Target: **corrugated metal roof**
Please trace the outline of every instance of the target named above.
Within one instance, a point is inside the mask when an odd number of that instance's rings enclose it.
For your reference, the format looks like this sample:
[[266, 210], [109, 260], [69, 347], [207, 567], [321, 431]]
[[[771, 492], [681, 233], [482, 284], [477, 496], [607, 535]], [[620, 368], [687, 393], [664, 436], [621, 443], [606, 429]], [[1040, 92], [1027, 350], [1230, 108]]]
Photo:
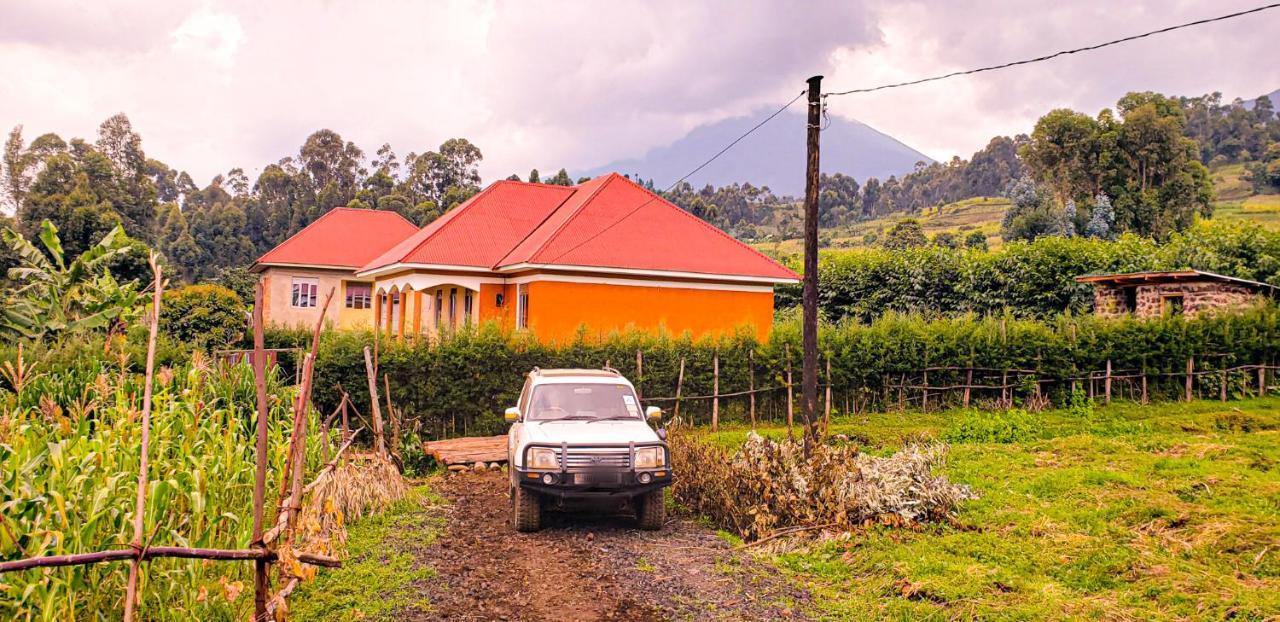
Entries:
[[417, 226], [395, 212], [341, 207], [332, 209], [259, 258], [255, 264], [280, 264], [326, 266], [359, 268], [417, 230]]

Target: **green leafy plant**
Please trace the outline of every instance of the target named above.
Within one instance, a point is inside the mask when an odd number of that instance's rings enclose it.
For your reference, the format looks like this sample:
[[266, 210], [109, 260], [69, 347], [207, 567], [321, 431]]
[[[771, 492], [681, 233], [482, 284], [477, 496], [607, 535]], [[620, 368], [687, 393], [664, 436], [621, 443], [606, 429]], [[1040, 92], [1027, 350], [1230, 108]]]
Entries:
[[180, 341], [215, 346], [224, 346], [242, 338], [246, 332], [247, 316], [244, 304], [234, 291], [218, 285], [206, 285], [189, 286], [165, 292], [160, 319], [160, 330]]
[[950, 442], [961, 443], [966, 442], [989, 443], [1012, 443], [1029, 441], [1042, 437], [1045, 430], [1042, 421], [1035, 415], [1020, 409], [1011, 409], [1003, 411], [993, 411], [989, 412], [970, 410], [961, 412], [944, 433], [943, 437]]

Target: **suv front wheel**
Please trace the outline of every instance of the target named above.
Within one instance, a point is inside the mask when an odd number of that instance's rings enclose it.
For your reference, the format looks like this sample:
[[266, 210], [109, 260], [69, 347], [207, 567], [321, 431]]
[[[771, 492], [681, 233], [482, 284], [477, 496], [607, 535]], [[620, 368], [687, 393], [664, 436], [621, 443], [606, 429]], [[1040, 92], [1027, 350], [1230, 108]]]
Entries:
[[660, 530], [665, 522], [665, 509], [663, 489], [659, 488], [640, 497], [636, 505], [636, 515], [638, 523], [641, 529], [653, 531]]
[[512, 502], [514, 513], [514, 520], [516, 528], [519, 532], [535, 532], [540, 529], [542, 520], [542, 505], [541, 500], [537, 494], [527, 490], [521, 486], [515, 484], [512, 496]]

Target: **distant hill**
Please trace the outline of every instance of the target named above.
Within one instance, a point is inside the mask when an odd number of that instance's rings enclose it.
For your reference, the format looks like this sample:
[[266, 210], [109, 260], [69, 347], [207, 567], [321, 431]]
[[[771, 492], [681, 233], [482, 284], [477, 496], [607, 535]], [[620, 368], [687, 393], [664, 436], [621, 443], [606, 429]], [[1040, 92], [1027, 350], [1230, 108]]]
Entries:
[[[718, 186], [746, 182], [758, 186], [767, 186], [777, 195], [802, 196], [804, 187], [805, 137], [806, 117], [800, 112], [788, 111], [758, 130], [720, 158], [687, 180], [696, 188], [709, 183]], [[910, 172], [918, 161], [930, 163], [932, 159], [897, 140], [862, 123], [833, 117], [822, 135], [821, 159], [823, 172], [850, 175], [861, 182], [873, 176], [881, 179]], [[698, 127], [670, 145], [653, 149], [642, 157], [618, 161], [594, 169], [574, 173], [573, 177], [597, 175], [613, 171], [653, 180], [657, 188], [664, 188], [758, 123], [768, 112], [761, 111], [752, 115], [728, 119]]]
[[[1273, 109], [1280, 109], [1280, 89], [1277, 90], [1265, 95], [1272, 103]], [[1258, 98], [1252, 98], [1244, 101], [1243, 105], [1245, 109], [1252, 109], [1254, 105], [1254, 101]]]

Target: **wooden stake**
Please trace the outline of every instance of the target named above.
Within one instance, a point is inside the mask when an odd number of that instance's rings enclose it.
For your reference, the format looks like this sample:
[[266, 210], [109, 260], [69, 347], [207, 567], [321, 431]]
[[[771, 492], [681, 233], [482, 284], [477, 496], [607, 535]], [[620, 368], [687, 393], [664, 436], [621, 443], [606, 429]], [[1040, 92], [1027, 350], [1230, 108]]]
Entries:
[[922, 372], [922, 412], [928, 412], [929, 385], [928, 370], [927, 369]]
[[124, 615], [124, 622], [132, 622], [139, 578], [140, 564], [143, 558], [144, 546], [143, 540], [146, 493], [148, 485], [149, 438], [152, 401], [155, 354], [163, 288], [162, 269], [157, 261], [157, 256], [153, 251], [148, 259], [153, 273], [153, 296], [145, 368], [145, 379], [142, 412], [141, 451], [135, 503], [135, 511], [133, 523], [134, 531], [131, 547], [135, 555], [131, 563], [128, 578]]
[[680, 411], [682, 390], [685, 368], [685, 359], [682, 355], [679, 362], [679, 369], [675, 396], [674, 417], [679, 418]]
[[753, 430], [756, 428], [757, 422], [756, 399], [754, 380], [754, 350], [749, 350], [749, 411], [751, 426]]
[[[265, 480], [268, 460], [267, 449], [269, 410], [266, 387], [265, 372], [267, 362], [264, 347], [264, 284], [260, 278], [255, 285], [255, 300], [253, 314], [253, 368], [255, 383], [257, 422], [256, 420], [255, 474], [253, 501], [253, 526], [251, 546], [261, 548], [264, 524]], [[268, 560], [261, 558], [254, 560], [254, 573], [255, 620], [264, 619], [270, 588]]]
[[381, 412], [377, 393], [375, 369], [370, 349], [367, 345], [364, 349], [368, 389], [370, 395], [372, 411], [376, 452], [379, 456], [386, 457], [386, 447]]
[[1194, 356], [1188, 358], [1186, 367], [1185, 390], [1185, 400], [1189, 403], [1192, 399], [1193, 380], [1194, 370]]
[[711, 428], [713, 432], [718, 430], [719, 414], [719, 372], [718, 351], [713, 353], [713, 394], [711, 422]]
[[1106, 362], [1105, 370], [1104, 391], [1106, 404], [1111, 404], [1112, 388], [1112, 362], [1109, 358]]
[[1260, 363], [1257, 369], [1259, 397], [1266, 397], [1267, 393], [1266, 378], [1266, 372], [1265, 363]]
[[1141, 379], [1141, 404], [1148, 404], [1149, 402], [1147, 368], [1144, 360]]
[[969, 367], [967, 371], [966, 384], [963, 391], [963, 407], [967, 409], [970, 405], [971, 389], [973, 382], [973, 368]]
[[636, 368], [635, 387], [638, 397], [642, 399], [643, 394], [641, 390], [643, 379], [643, 358], [641, 350], [637, 348], [636, 355]]
[[794, 392], [790, 352], [788, 351], [786, 370], [787, 400], [787, 421], [788, 439], [793, 441], [794, 409]]
[[831, 361], [830, 353], [826, 353], [826, 383], [824, 409], [824, 413], [823, 436], [825, 437], [829, 432], [832, 409], [832, 384]]
[[388, 375], [384, 373], [383, 376], [385, 393], [384, 397], [387, 407], [387, 414], [391, 428], [390, 453], [398, 458], [400, 457], [399, 445], [400, 445], [399, 433], [400, 429], [400, 424], [397, 411], [393, 406], [390, 394], [389, 379]]
[[1228, 371], [1227, 373], [1225, 358], [1222, 363], [1223, 367], [1220, 374], [1220, 401], [1224, 402], [1227, 401]]

